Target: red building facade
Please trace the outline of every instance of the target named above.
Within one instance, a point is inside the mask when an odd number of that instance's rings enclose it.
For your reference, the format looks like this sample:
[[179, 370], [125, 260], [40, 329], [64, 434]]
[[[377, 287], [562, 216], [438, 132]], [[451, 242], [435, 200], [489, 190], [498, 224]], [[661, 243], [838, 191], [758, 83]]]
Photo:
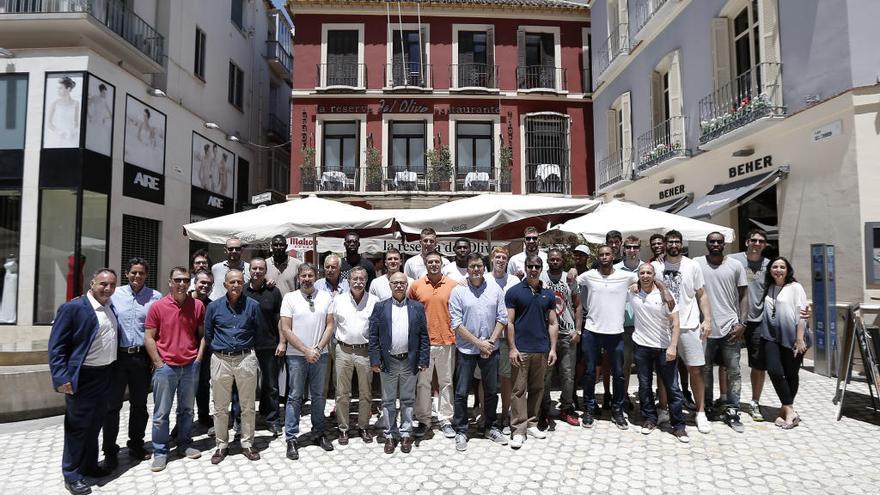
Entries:
[[472, 195], [484, 191], [511, 192], [515, 194], [587, 195], [593, 180], [589, 56], [589, 10], [584, 6], [556, 0], [492, 0], [478, 4], [452, 0], [415, 3], [292, 0], [287, 4], [295, 23], [292, 116], [291, 192], [328, 194], [381, 207], [427, 206], [462, 195]]

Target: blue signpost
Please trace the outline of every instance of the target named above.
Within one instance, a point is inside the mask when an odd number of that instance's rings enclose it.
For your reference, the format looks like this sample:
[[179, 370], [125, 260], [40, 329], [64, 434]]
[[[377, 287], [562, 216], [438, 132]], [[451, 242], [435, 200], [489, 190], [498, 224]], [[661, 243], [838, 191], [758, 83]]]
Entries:
[[833, 245], [827, 244], [811, 244], [811, 253], [812, 296], [813, 306], [813, 319], [815, 326], [814, 345], [814, 352], [815, 372], [825, 376], [835, 376], [837, 371], [835, 366], [837, 359], [836, 277], [835, 272], [835, 249]]

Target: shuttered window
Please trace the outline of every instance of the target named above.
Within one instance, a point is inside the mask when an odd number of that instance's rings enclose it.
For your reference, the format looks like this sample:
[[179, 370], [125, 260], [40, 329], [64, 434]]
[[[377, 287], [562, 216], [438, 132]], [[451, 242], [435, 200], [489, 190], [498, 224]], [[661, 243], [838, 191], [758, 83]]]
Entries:
[[120, 265], [123, 271], [127, 268], [129, 260], [134, 257], [140, 257], [146, 259], [149, 264], [146, 281], [147, 286], [164, 292], [165, 287], [158, 287], [158, 272], [160, 268], [158, 264], [160, 221], [129, 215], [123, 215], [122, 228], [122, 237], [121, 260]]

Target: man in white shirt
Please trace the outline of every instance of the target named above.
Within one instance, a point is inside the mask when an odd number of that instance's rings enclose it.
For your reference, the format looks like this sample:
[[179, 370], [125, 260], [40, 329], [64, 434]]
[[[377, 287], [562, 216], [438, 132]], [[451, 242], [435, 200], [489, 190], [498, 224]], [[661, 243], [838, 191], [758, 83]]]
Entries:
[[462, 285], [466, 283], [468, 276], [468, 257], [471, 253], [472, 249], [470, 240], [463, 238], [457, 238], [453, 246], [453, 250], [455, 254], [455, 262], [447, 264], [440, 269], [442, 274]]
[[709, 255], [695, 259], [702, 271], [713, 317], [711, 333], [706, 342], [703, 376], [705, 383], [705, 396], [712, 398], [713, 370], [716, 357], [720, 353], [723, 367], [726, 371], [727, 385], [726, 410], [723, 418], [725, 423], [738, 433], [745, 431], [738, 414], [741, 388], [740, 358], [741, 350], [741, 340], [746, 328], [744, 322], [748, 320], [748, 306], [743, 306], [747, 289], [747, 281], [745, 269], [741, 263], [724, 255], [725, 236], [718, 232], [711, 232], [705, 240]]
[[[373, 280], [369, 288], [369, 293], [377, 298], [378, 303], [392, 297], [392, 290], [389, 281], [390, 276], [397, 272], [401, 271], [402, 263], [401, 254], [399, 250], [392, 247], [386, 251], [384, 260], [385, 274]], [[407, 286], [411, 285], [413, 280], [407, 277]]]
[[[404, 265], [404, 272], [406, 276], [413, 280], [419, 279], [427, 274], [426, 261], [426, 256], [431, 253], [435, 252], [437, 248], [437, 235], [435, 230], [429, 227], [425, 227], [420, 234], [420, 242], [421, 250], [420, 255], [409, 258]], [[441, 256], [441, 264], [445, 265], [449, 263], [445, 258]]]
[[[602, 245], [597, 249], [599, 268], [590, 270], [578, 276], [577, 281], [581, 294], [576, 316], [579, 322], [583, 317], [583, 329], [581, 341], [585, 364], [584, 385], [584, 411], [581, 424], [586, 428], [591, 428], [594, 423], [594, 416], [598, 411], [595, 395], [596, 367], [599, 363], [603, 349], [608, 353], [611, 364], [612, 380], [612, 421], [620, 429], [628, 429], [628, 423], [623, 411], [623, 400], [625, 395], [623, 373], [623, 330], [625, 308], [629, 286], [637, 281], [637, 276], [633, 273], [614, 269], [614, 250], [609, 245]], [[586, 308], [586, 315], [582, 317], [584, 308]]]
[[517, 254], [509, 258], [507, 272], [521, 279], [525, 278], [525, 261], [527, 256], [534, 254], [539, 256], [542, 260], [543, 266], [547, 266], [547, 254], [539, 249], [539, 235], [536, 227], [525, 227], [524, 233], [523, 252]]
[[92, 277], [87, 295], [69, 301], [60, 307], [53, 323], [48, 344], [48, 355], [53, 388], [64, 396], [66, 401], [62, 466], [65, 488], [75, 495], [91, 494], [91, 490], [84, 480], [84, 476], [101, 477], [111, 474], [111, 469], [98, 466], [98, 435], [105, 417], [111, 382], [112, 364], [116, 361], [118, 325], [111, 301], [117, 282], [117, 274], [109, 268], [100, 268]]
[[315, 283], [317, 271], [313, 264], [303, 263], [298, 268], [299, 290], [287, 294], [282, 301], [280, 327], [282, 335], [287, 339], [288, 398], [285, 410], [285, 430], [287, 445], [287, 457], [293, 461], [299, 458], [298, 447], [299, 423], [305, 387], [310, 387], [312, 433], [319, 435], [318, 444], [326, 451], [332, 451], [333, 447], [325, 434], [324, 397], [324, 383], [328, 365], [328, 347], [333, 331], [333, 319], [330, 310], [332, 299], [329, 292], [316, 290]]
[[[712, 326], [712, 318], [708, 294], [704, 291], [704, 279], [702, 271], [695, 261], [682, 255], [683, 237], [679, 231], [671, 230], [666, 233], [666, 254], [663, 261], [653, 261], [657, 278], [662, 278], [663, 282], [678, 303], [680, 319], [680, 336], [678, 344], [678, 354], [687, 367], [697, 411], [696, 420], [698, 431], [705, 433], [711, 432], [711, 426], [705, 413], [704, 381], [701, 368], [706, 364], [703, 343], [710, 334]], [[667, 401], [664, 387], [660, 387], [660, 408], [665, 410]], [[700, 320], [701, 312], [703, 316], [702, 324]]]
[[[225, 280], [226, 273], [231, 269], [235, 269], [239, 270], [243, 273], [245, 285], [250, 281], [250, 273], [249, 264], [241, 259], [243, 248], [241, 240], [234, 237], [226, 240], [224, 251], [227, 257], [225, 261], [219, 262], [213, 265], [211, 269], [213, 277], [215, 281], [221, 281]], [[212, 301], [223, 298], [226, 294], [226, 288], [219, 282], [214, 284], [211, 295], [209, 297]]]
[[340, 268], [341, 258], [335, 254], [329, 254], [324, 261], [324, 277], [315, 281], [314, 288], [317, 290], [328, 292], [332, 298], [349, 290], [348, 280], [342, 277]]
[[335, 372], [336, 376], [336, 416], [339, 430], [338, 441], [340, 445], [347, 445], [349, 440], [349, 411], [353, 372], [357, 373], [359, 390], [358, 401], [358, 426], [362, 440], [366, 443], [373, 442], [373, 437], [369, 430], [369, 421], [371, 413], [371, 387], [373, 375], [371, 370], [368, 351], [369, 331], [369, 320], [377, 300], [375, 296], [366, 293], [367, 271], [364, 267], [356, 266], [349, 271], [348, 278], [350, 291], [336, 297], [331, 305], [330, 312], [334, 321], [336, 342]]
[[[511, 362], [509, 356], [510, 347], [507, 340], [506, 325], [498, 341], [499, 353], [499, 371], [500, 391], [502, 408], [500, 418], [503, 433], [508, 436], [510, 432], [509, 410], [512, 390], [511, 371]], [[507, 273], [507, 269], [509, 252], [507, 248], [502, 246], [495, 246], [491, 253], [492, 275], [486, 277], [488, 283], [494, 282], [501, 290], [504, 295], [512, 287], [520, 283], [520, 279], [514, 275]]]

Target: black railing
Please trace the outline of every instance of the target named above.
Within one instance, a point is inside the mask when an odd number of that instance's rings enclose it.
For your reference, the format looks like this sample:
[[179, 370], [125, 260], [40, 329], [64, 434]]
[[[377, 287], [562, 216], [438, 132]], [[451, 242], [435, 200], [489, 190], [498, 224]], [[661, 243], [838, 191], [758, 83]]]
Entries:
[[290, 138], [289, 119], [285, 120], [273, 113], [269, 113], [267, 121], [267, 125], [266, 129], [268, 134], [276, 139], [280, 143], [287, 142]]
[[316, 66], [316, 87], [322, 88], [327, 87], [340, 87], [363, 88], [366, 84], [366, 64], [358, 63], [323, 63]]
[[568, 168], [565, 164], [542, 163], [538, 164], [530, 163], [526, 165], [526, 193], [546, 193], [569, 194], [570, 190], [570, 178]]
[[479, 63], [467, 63], [463, 64], [454, 64], [449, 66], [450, 83], [450, 88], [496, 88], [498, 70], [498, 66], [494, 65]]
[[630, 180], [632, 177], [631, 148], [617, 149], [600, 161], [596, 169], [597, 185], [597, 189], [600, 190], [621, 181]]
[[266, 58], [272, 60], [277, 60], [285, 69], [288, 75], [292, 72], [292, 57], [283, 45], [278, 41], [266, 41]]
[[701, 131], [700, 144], [705, 144], [725, 134], [763, 117], [784, 115], [785, 109], [781, 104], [781, 86], [780, 79], [782, 63], [761, 63], [731, 80], [721, 85], [718, 89], [699, 101]]
[[620, 56], [629, 53], [628, 22], [621, 22], [618, 26], [614, 27], [606, 40], [596, 53], [596, 65], [595, 69], [598, 76], [601, 76], [616, 59]]
[[71, 13], [82, 12], [87, 13], [99, 22], [124, 39], [138, 50], [160, 65], [164, 63], [164, 38], [158, 31], [132, 11], [121, 0], [0, 0], [0, 14], [34, 14], [57, 13]]
[[635, 18], [636, 20], [634, 33], [638, 34], [642, 29], [667, 2], [669, 0], [636, 0], [635, 11]]
[[566, 69], [559, 67], [538, 65], [534, 66], [518, 66], [516, 69], [518, 89], [546, 89], [555, 91], [567, 89], [566, 78]]
[[395, 87], [406, 87], [429, 88], [433, 86], [432, 81], [432, 68], [431, 64], [422, 64], [418, 62], [396, 62], [392, 64], [385, 64], [384, 78], [388, 86]]
[[683, 117], [673, 117], [660, 123], [647, 132], [637, 138], [638, 163], [635, 172], [643, 172], [671, 158], [679, 156], [688, 156], [689, 152], [684, 146], [683, 137], [684, 121]]

